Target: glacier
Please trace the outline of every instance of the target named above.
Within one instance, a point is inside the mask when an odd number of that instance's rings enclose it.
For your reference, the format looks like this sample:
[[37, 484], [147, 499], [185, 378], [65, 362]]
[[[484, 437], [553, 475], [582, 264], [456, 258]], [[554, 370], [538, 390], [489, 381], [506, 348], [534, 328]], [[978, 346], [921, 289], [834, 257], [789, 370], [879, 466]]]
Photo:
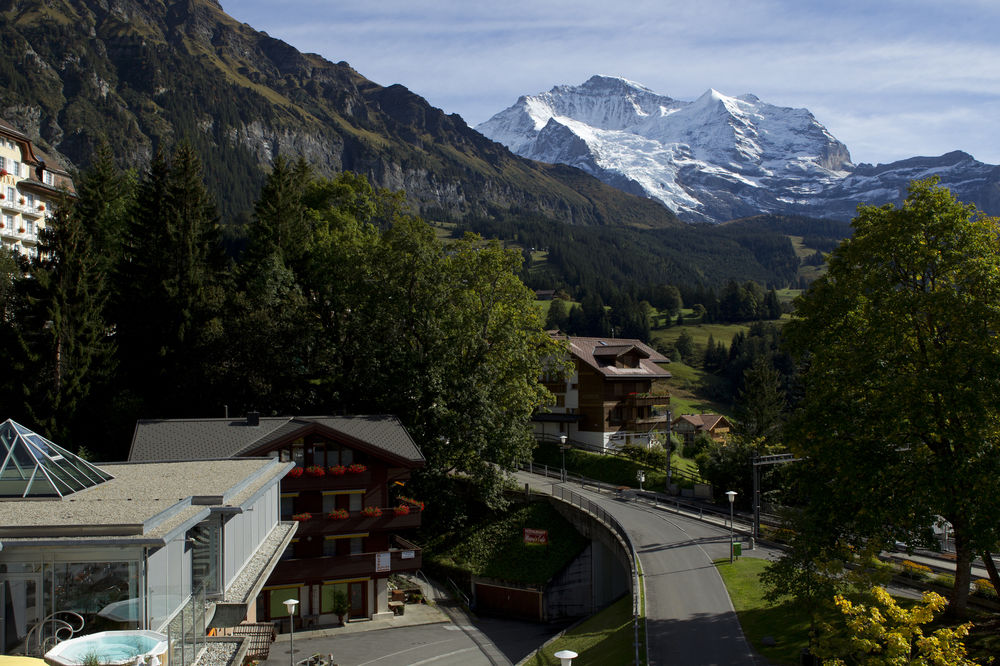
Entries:
[[1000, 209], [1000, 168], [979, 162], [958, 151], [936, 158], [914, 158], [886, 165], [854, 165], [847, 147], [836, 139], [807, 109], [772, 106], [749, 93], [734, 98], [711, 88], [694, 101], [678, 101], [625, 78], [595, 75], [579, 86], [557, 85], [547, 92], [519, 97], [516, 103], [477, 126], [476, 130], [519, 155], [538, 161], [571, 165], [625, 191], [656, 199], [689, 222], [716, 222], [763, 213], [791, 213], [850, 220], [859, 203], [881, 204], [902, 201], [910, 178], [937, 175], [963, 199], [986, 209]]

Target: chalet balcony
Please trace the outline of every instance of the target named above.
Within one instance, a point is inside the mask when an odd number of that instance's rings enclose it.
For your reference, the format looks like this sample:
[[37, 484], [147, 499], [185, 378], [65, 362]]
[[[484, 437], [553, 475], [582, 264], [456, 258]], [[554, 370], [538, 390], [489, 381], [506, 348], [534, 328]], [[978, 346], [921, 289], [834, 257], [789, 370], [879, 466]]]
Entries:
[[656, 414], [630, 420], [626, 423], [626, 427], [631, 430], [646, 430], [653, 429], [657, 430], [666, 428], [669, 420], [669, 418], [666, 414], [662, 415], [654, 415]]
[[391, 547], [385, 552], [389, 552], [389, 571], [377, 571], [376, 562], [378, 552], [369, 552], [350, 555], [292, 559], [283, 560], [278, 564], [268, 582], [269, 585], [280, 585], [318, 579], [368, 577], [393, 573], [417, 571], [422, 565], [422, 552], [419, 547], [397, 536], [393, 538]]
[[625, 402], [628, 407], [664, 407], [670, 404], [670, 395], [654, 395], [647, 393], [638, 393], [628, 395]]
[[345, 473], [340, 475], [326, 474], [322, 476], [314, 476], [304, 472], [301, 476], [286, 475], [281, 483], [281, 492], [289, 492], [319, 490], [344, 490], [370, 487], [372, 480], [372, 474], [370, 470], [357, 473]]
[[[309, 518], [304, 520], [300, 519], [297, 534], [299, 538], [337, 534], [402, 530], [419, 528], [421, 524], [421, 512], [414, 510], [404, 515], [396, 515], [393, 507], [381, 509], [382, 516], [367, 516], [359, 512], [351, 512], [347, 518], [341, 519], [333, 519], [323, 513], [311, 514]], [[301, 518], [303, 514], [296, 514]]]

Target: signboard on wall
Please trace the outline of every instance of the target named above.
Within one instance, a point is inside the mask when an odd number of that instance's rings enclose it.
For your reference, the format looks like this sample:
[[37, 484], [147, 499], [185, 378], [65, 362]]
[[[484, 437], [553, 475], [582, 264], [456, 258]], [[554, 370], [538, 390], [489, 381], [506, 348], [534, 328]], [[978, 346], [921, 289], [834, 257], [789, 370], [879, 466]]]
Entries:
[[405, 550], [401, 552], [401, 559], [415, 559], [415, 551], [411, 550]]
[[391, 556], [390, 552], [377, 552], [376, 554], [375, 572], [387, 572], [391, 571]]
[[531, 528], [523, 528], [523, 541], [525, 545], [548, 545], [548, 530]]

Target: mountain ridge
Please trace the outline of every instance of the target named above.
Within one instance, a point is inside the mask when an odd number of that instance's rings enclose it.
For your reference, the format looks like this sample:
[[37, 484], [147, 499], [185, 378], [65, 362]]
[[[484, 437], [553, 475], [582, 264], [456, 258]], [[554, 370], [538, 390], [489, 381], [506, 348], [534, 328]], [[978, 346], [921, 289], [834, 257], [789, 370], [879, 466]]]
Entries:
[[936, 175], [960, 197], [990, 211], [1000, 211], [1000, 167], [984, 164], [958, 150], [939, 157], [916, 157], [884, 165], [853, 164], [847, 146], [835, 138], [807, 109], [774, 106], [749, 93], [732, 98], [711, 88], [693, 101], [680, 101], [623, 78], [595, 75], [579, 86], [557, 85], [547, 92], [524, 96], [476, 128], [522, 155], [540, 161], [570, 163], [615, 186], [655, 198], [689, 222], [717, 222], [764, 213], [852, 219], [859, 203], [901, 203], [911, 178]]
[[324, 175], [352, 169], [380, 186], [405, 191], [416, 212], [433, 211], [456, 218], [526, 211], [573, 224], [661, 227], [679, 224], [672, 213], [652, 201], [629, 195], [596, 181], [576, 188], [583, 174], [567, 175], [565, 168], [527, 161], [472, 130], [457, 114], [447, 115], [401, 85], [382, 86], [365, 78], [343, 61], [336, 63], [295, 48], [228, 16], [215, 0], [0, 0], [0, 36], [7, 47], [0, 54], [0, 116], [75, 167], [85, 167], [97, 144], [107, 139], [125, 166], [143, 169], [157, 148], [188, 139], [201, 154], [208, 180], [220, 194], [224, 212], [231, 218], [248, 211], [272, 159], [279, 154], [307, 159]]

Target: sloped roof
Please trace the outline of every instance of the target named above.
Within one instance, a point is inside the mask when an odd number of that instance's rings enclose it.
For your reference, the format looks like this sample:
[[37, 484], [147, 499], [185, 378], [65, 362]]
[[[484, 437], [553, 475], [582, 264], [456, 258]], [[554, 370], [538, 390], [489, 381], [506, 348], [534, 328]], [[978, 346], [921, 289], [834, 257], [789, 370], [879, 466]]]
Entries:
[[82, 459], [18, 423], [10, 419], [0, 424], [0, 497], [38, 498], [43, 497], [64, 497], [114, 478], [111, 474]]
[[[669, 362], [669, 359], [637, 339], [566, 337], [571, 353], [589, 366], [611, 379], [620, 378], [660, 379], [670, 377], [671, 373], [657, 364]], [[614, 363], [614, 359], [629, 353], [635, 353], [639, 358], [638, 368], [618, 368]]]
[[697, 429], [704, 430], [711, 430], [719, 425], [729, 425], [724, 416], [716, 414], [685, 414], [675, 419], [672, 423], [676, 424], [682, 421], [689, 423]]
[[260, 417], [257, 425], [251, 425], [247, 419], [196, 419], [140, 420], [137, 424], [129, 457], [129, 461], [191, 460], [245, 456], [265, 451], [274, 445], [316, 432], [358, 447], [376, 456], [411, 464], [423, 464], [424, 457], [404, 427], [394, 415], [366, 415], [362, 416], [322, 416]]

